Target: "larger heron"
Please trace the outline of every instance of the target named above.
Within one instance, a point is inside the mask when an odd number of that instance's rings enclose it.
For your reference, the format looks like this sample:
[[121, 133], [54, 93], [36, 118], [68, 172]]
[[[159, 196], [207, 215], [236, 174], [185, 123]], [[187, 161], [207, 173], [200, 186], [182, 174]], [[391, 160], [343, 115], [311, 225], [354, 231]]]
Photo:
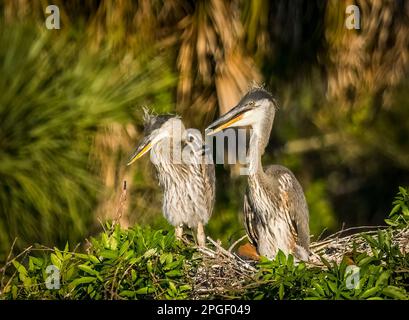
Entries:
[[244, 200], [244, 220], [247, 233], [252, 244], [256, 247], [259, 254], [272, 259], [280, 249], [287, 254], [291, 253], [299, 259], [307, 260], [309, 253], [309, 216], [308, 209], [302, 188], [292, 172], [288, 169], [279, 165], [272, 165], [262, 169], [261, 158], [268, 143], [276, 111], [278, 107], [277, 103], [270, 93], [261, 88], [256, 88], [249, 91], [234, 108], [214, 122], [206, 129], [208, 136], [230, 127], [251, 127], [249, 150], [248, 152], [249, 160], [248, 186]]
[[205, 159], [201, 133], [193, 130], [186, 130], [180, 117], [169, 115], [153, 116], [145, 113], [145, 136], [129, 160], [128, 166], [150, 151], [152, 161], [155, 166], [160, 185], [164, 190], [163, 213], [168, 222], [175, 227], [175, 233], [177, 238], [181, 239], [183, 234], [183, 225], [197, 230], [197, 239], [199, 246], [205, 246], [205, 236], [204, 227], [207, 223], [212, 213], [215, 195], [215, 182], [214, 165]]

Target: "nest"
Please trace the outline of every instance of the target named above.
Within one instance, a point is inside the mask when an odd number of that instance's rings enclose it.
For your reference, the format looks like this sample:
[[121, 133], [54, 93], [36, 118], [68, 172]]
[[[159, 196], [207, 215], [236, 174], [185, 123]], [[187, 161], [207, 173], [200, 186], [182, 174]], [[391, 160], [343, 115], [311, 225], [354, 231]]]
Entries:
[[[228, 249], [222, 248], [220, 241], [215, 241], [208, 237], [211, 247], [199, 247], [198, 250], [202, 255], [202, 260], [193, 279], [193, 297], [197, 299], [212, 296], [226, 297], [227, 292], [241, 291], [245, 285], [254, 280], [257, 272], [256, 265], [256, 261], [244, 259], [234, 252], [234, 247], [248, 236], [245, 236], [238, 240]], [[330, 262], [340, 263], [343, 258], [348, 256], [351, 252], [365, 252], [371, 256], [371, 249], [369, 245], [362, 236], [367, 235], [373, 236], [377, 234], [379, 230], [386, 227], [356, 227], [342, 230], [322, 240], [311, 243], [310, 248], [311, 251], [310, 260], [306, 262], [307, 266], [314, 267], [327, 268], [322, 261], [321, 257]], [[409, 227], [402, 230], [393, 230], [392, 233], [391, 243], [398, 246], [401, 252], [405, 253], [409, 253]], [[363, 229], [367, 229], [367, 231], [359, 232]], [[344, 235], [351, 232], [353, 234]]]
[[256, 270], [254, 261], [246, 261], [236, 254], [232, 252], [234, 245], [243, 239], [244, 237], [240, 239], [231, 247], [227, 250], [222, 247], [221, 244], [208, 237], [208, 241], [214, 246], [214, 250], [209, 247], [198, 247], [198, 251], [202, 253], [202, 260], [193, 279], [194, 284], [193, 291], [194, 291], [193, 298], [202, 298], [210, 295], [215, 296], [223, 296], [226, 292], [230, 292], [242, 289], [243, 285], [254, 277]]
[[[375, 227], [358, 227], [342, 230], [332, 235], [321, 241], [313, 242], [310, 247], [312, 253], [308, 263], [318, 266], [324, 266], [320, 257], [321, 257], [328, 261], [340, 263], [344, 257], [355, 251], [363, 253], [372, 254], [371, 248], [362, 235], [367, 235], [372, 236], [377, 234], [380, 229], [383, 229], [387, 227]], [[392, 233], [391, 244], [398, 246], [401, 252], [405, 253], [409, 252], [409, 227], [402, 230], [393, 230]], [[368, 231], [355, 233], [345, 236], [342, 235], [349, 232], [354, 232], [360, 229], [373, 229]]]

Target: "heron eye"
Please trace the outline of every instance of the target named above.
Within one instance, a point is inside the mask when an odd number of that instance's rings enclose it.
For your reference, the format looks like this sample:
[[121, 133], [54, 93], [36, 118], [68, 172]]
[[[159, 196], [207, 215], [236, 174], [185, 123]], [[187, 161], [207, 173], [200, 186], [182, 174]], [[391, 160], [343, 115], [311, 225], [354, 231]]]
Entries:
[[194, 136], [190, 134], [188, 134], [187, 137], [187, 139], [189, 142], [193, 142], [194, 140]]

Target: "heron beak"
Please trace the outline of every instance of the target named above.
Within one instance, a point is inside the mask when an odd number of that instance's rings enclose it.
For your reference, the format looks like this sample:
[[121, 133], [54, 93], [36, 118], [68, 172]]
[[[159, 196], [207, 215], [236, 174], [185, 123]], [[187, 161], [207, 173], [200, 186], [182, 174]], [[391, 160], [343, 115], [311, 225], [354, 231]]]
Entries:
[[207, 135], [213, 135], [231, 126], [235, 123], [243, 118], [243, 114], [241, 114], [223, 124], [219, 125], [221, 126], [216, 127], [209, 132], [207, 132]]
[[205, 131], [207, 136], [213, 135], [227, 128], [231, 127], [237, 122], [242, 119], [243, 119], [245, 112], [251, 110], [245, 105], [241, 105], [239, 104], [217, 120], [207, 127]]
[[149, 137], [146, 137], [141, 143], [136, 150], [132, 155], [128, 161], [127, 166], [131, 165], [133, 163], [143, 156], [145, 154], [148, 152], [149, 152], [153, 145], [151, 142]]

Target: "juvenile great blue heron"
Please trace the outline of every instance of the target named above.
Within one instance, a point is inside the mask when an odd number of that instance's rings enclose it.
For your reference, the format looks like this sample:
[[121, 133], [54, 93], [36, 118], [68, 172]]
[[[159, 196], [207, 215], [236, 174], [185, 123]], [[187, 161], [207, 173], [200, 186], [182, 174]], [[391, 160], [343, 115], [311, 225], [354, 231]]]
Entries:
[[177, 238], [181, 239], [184, 225], [197, 230], [197, 240], [200, 247], [205, 245], [204, 225], [206, 225], [212, 213], [215, 195], [215, 177], [213, 164], [206, 164], [204, 160], [202, 138], [200, 132], [187, 131], [179, 117], [169, 115], [153, 116], [145, 113], [145, 136], [128, 162], [128, 166], [150, 151], [160, 185], [164, 190], [163, 213], [168, 222], [175, 227], [175, 233]]
[[268, 166], [264, 171], [261, 162], [261, 158], [268, 143], [276, 110], [278, 106], [270, 93], [260, 88], [256, 88], [249, 91], [234, 108], [211, 124], [206, 130], [212, 130], [206, 134], [211, 135], [230, 127], [251, 127], [250, 143], [248, 152], [249, 158], [249, 165], [248, 186], [244, 200], [244, 219], [247, 233], [252, 244], [256, 247], [259, 254], [272, 259], [280, 248], [285, 254], [292, 253], [299, 259], [307, 260], [309, 253], [309, 216], [308, 209], [303, 191], [299, 183], [291, 171], [283, 166], [275, 165]]

